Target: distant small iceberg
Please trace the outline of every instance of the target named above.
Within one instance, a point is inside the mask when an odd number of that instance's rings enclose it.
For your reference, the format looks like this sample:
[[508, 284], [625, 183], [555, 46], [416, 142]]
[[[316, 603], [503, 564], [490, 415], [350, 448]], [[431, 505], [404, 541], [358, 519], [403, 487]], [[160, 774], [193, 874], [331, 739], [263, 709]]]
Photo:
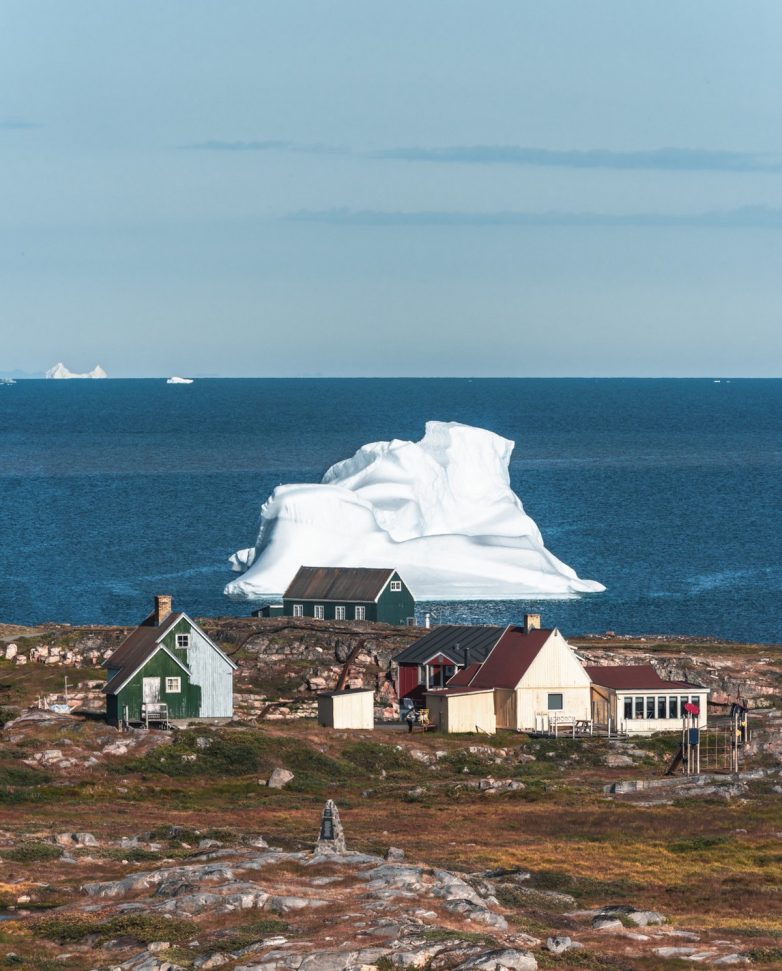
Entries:
[[172, 376], [167, 379], [166, 383], [171, 385], [186, 384], [192, 384], [194, 379], [179, 377], [181, 376]]
[[8, 377], [2, 377], [0, 380], [0, 386], [7, 385], [12, 385], [16, 384], [15, 379]]
[[70, 371], [62, 362], [58, 362], [57, 364], [48, 370], [44, 376], [48, 379], [104, 379], [108, 377], [107, 373], [100, 365], [96, 365], [92, 371], [85, 373], [75, 373]]

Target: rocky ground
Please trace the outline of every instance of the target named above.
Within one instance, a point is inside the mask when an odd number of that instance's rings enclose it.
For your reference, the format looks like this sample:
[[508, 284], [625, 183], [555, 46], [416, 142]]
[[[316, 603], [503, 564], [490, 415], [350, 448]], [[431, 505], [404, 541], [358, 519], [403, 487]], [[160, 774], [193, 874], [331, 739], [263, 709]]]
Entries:
[[[333, 687], [354, 648], [358, 649], [350, 664], [349, 677], [352, 686], [375, 688], [377, 717], [393, 719], [397, 713], [392, 657], [422, 634], [425, 630], [351, 622], [318, 622], [307, 619], [228, 618], [202, 619], [203, 627], [239, 665], [235, 680], [235, 705], [237, 717], [253, 720], [282, 720], [315, 716], [317, 692]], [[713, 704], [727, 706], [741, 696], [754, 708], [782, 702], [782, 650], [777, 646], [762, 646], [658, 635], [631, 638], [608, 634], [569, 638], [588, 663], [652, 663], [664, 677], [692, 680], [711, 688]], [[100, 709], [104, 702], [99, 690], [106, 673], [100, 666], [127, 636], [128, 628], [98, 626], [78, 627], [50, 624], [31, 629], [0, 624], [0, 703], [30, 704], [39, 697], [64, 702], [64, 678], [69, 677], [69, 705]]]
[[[697, 780], [664, 776], [676, 739], [670, 736], [629, 741], [541, 739], [504, 731], [493, 738], [401, 732], [397, 722], [369, 733], [320, 730], [311, 718], [316, 692], [333, 684], [354, 647], [351, 681], [375, 687], [378, 715], [395, 716], [390, 658], [420, 632], [369, 625], [230, 618], [203, 624], [238, 662], [236, 722], [220, 729], [118, 732], [102, 722], [101, 663], [126, 635], [121, 628], [0, 628], [0, 936], [0, 965], [48, 971], [129, 968], [321, 969], [586, 968], [605, 971], [741, 964], [763, 969], [782, 967], [782, 653], [779, 648], [661, 637], [627, 639], [609, 635], [571, 639], [586, 659], [601, 663], [650, 660], [665, 674], [709, 684], [717, 702], [711, 718], [739, 694], [751, 703], [752, 743], [743, 751], [739, 776], [709, 771]], [[328, 797], [337, 800], [346, 829], [348, 852], [324, 857], [313, 852], [321, 809]], [[64, 703], [62, 713], [37, 709], [38, 698]]]

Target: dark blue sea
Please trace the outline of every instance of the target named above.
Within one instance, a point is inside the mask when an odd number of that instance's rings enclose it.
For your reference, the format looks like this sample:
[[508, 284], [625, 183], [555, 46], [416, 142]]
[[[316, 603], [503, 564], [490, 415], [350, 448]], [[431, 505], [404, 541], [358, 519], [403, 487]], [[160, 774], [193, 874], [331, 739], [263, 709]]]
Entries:
[[255, 542], [261, 503], [278, 483], [319, 481], [325, 469], [368, 441], [421, 437], [426, 419], [455, 420], [488, 428], [517, 442], [511, 468], [512, 486], [540, 527], [548, 547], [582, 576], [605, 583], [606, 593], [559, 601], [430, 604], [437, 622], [510, 622], [534, 606], [564, 632], [677, 633], [776, 643], [782, 641], [782, 380], [485, 379], [202, 380], [189, 386], [168, 386], [162, 380], [26, 381], [0, 388], [0, 621], [24, 623], [43, 621], [133, 623], [145, 616], [153, 593], [172, 592], [178, 606], [197, 616], [247, 613], [251, 605], [229, 601], [221, 592], [229, 578], [228, 555]]

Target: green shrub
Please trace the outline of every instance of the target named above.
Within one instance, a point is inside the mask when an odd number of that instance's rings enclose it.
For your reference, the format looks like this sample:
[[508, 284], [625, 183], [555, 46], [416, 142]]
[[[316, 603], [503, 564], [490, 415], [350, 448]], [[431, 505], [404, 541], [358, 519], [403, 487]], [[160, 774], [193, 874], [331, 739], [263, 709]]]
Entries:
[[34, 925], [35, 934], [62, 944], [80, 941], [89, 936], [97, 935], [99, 944], [116, 937], [129, 936], [144, 944], [165, 939], [173, 943], [182, 943], [194, 935], [196, 925], [192, 921], [179, 918], [170, 918], [159, 914], [142, 912], [118, 915], [105, 921], [79, 914], [65, 914], [43, 918]]
[[16, 765], [6, 765], [0, 765], [0, 786], [8, 786], [27, 787], [44, 784], [50, 781], [51, 777], [49, 773], [37, 769]]
[[3, 858], [7, 861], [18, 863], [32, 863], [50, 861], [59, 858], [62, 854], [62, 849], [57, 845], [39, 842], [27, 842], [8, 850], [3, 850]]
[[[285, 921], [273, 918], [260, 918], [242, 925], [230, 931], [227, 937], [220, 939], [218, 948], [222, 951], [236, 951], [253, 944], [267, 936], [286, 933], [290, 927]], [[210, 950], [214, 950], [214, 946], [210, 946]]]
[[672, 852], [682, 854], [704, 851], [721, 846], [729, 842], [729, 838], [724, 836], [698, 836], [674, 841], [668, 845], [668, 849]]
[[371, 741], [360, 741], [346, 745], [342, 753], [344, 758], [353, 765], [371, 774], [377, 774], [384, 770], [388, 773], [413, 770], [418, 766], [405, 750], [399, 750], [395, 747]]

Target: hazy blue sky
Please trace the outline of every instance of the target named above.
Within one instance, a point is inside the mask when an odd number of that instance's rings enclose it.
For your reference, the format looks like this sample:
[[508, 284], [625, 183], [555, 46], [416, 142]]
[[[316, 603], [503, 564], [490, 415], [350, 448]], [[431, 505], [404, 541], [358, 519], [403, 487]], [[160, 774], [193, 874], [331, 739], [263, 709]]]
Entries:
[[60, 359], [75, 371], [101, 364], [112, 374], [327, 375], [779, 375], [782, 339], [782, 4], [777, 0], [534, 0], [399, 0], [380, 2], [221, 0], [0, 0], [0, 370], [42, 371]]

